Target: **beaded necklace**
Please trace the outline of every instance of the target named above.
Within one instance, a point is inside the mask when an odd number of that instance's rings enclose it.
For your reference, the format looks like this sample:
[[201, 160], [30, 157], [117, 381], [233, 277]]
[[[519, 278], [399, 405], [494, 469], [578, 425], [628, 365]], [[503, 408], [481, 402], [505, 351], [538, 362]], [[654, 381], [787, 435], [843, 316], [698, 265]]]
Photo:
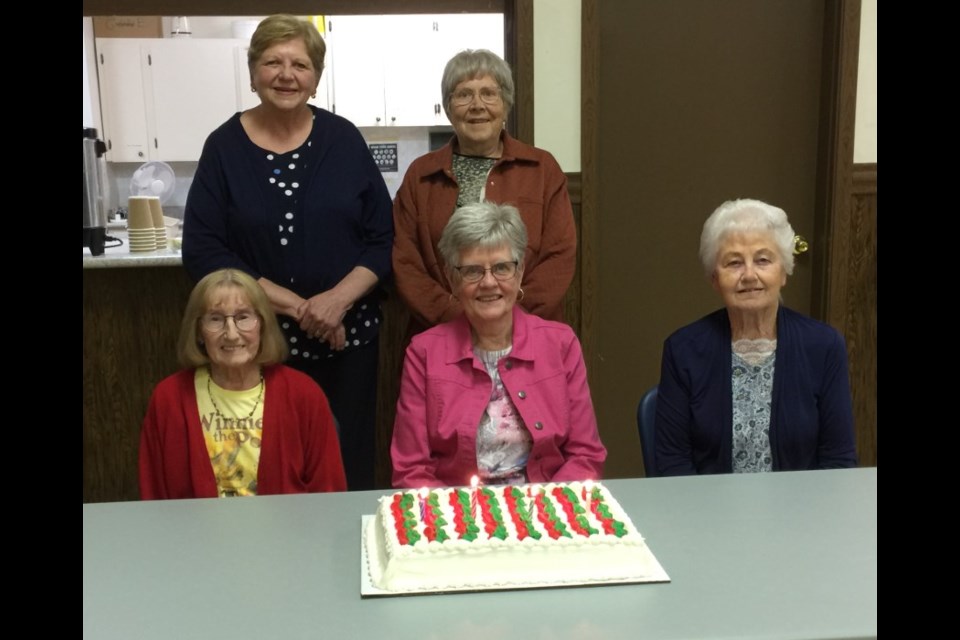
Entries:
[[[237, 419], [235, 418], [229, 418], [223, 415], [218, 406], [215, 400], [211, 385], [212, 376], [212, 372], [209, 373], [207, 381], [207, 387], [208, 395], [215, 411], [215, 415], [225, 421], [231, 419]], [[251, 411], [246, 417], [240, 420], [248, 420], [252, 418], [256, 411], [263, 397], [265, 385], [262, 369], [260, 372], [259, 389], [258, 395], [254, 405]]]

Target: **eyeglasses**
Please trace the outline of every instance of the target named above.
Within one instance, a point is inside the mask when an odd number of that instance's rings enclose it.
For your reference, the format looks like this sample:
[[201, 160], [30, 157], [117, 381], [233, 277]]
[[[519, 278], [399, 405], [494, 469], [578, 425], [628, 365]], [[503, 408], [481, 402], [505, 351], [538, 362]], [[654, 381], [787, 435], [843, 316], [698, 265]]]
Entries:
[[[477, 94], [473, 90], [462, 89], [455, 92], [450, 96], [452, 104], [456, 106], [465, 106], [471, 104]], [[501, 98], [500, 89], [485, 87], [479, 90], [479, 97], [482, 102], [486, 104], [495, 104], [499, 102]]]
[[518, 261], [498, 262], [487, 269], [479, 265], [464, 265], [454, 267], [458, 272], [463, 281], [469, 283], [476, 283], [483, 279], [488, 271], [492, 274], [494, 278], [500, 281], [508, 280], [512, 278], [516, 275], [518, 267]]
[[249, 311], [242, 311], [235, 314], [208, 313], [201, 317], [201, 325], [204, 330], [213, 333], [218, 333], [224, 331], [226, 327], [226, 322], [228, 318], [232, 318], [238, 331], [249, 331], [257, 328], [261, 319], [256, 313]]

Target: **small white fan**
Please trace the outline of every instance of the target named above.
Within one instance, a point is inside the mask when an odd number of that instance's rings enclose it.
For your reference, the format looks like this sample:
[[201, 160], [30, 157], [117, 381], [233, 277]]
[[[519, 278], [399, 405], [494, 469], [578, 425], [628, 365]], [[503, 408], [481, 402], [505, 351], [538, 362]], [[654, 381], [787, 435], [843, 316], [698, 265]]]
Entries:
[[150, 161], [139, 167], [133, 174], [130, 185], [130, 196], [155, 196], [159, 197], [161, 205], [165, 204], [174, 193], [176, 185], [176, 178], [173, 170], [167, 163], [159, 161]]

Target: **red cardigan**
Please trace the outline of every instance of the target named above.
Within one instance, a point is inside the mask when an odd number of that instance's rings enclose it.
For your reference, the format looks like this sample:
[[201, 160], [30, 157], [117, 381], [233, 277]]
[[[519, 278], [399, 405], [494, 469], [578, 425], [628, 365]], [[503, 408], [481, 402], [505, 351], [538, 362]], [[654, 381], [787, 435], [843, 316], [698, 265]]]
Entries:
[[[258, 470], [258, 495], [338, 491], [346, 491], [346, 481], [333, 417], [326, 398], [314, 381], [304, 374], [282, 365], [264, 367], [263, 373], [265, 382], [263, 439]], [[159, 383], [153, 392], [142, 428], [139, 458], [140, 491], [142, 500], [217, 497], [218, 491], [211, 463], [202, 433], [194, 381], [194, 369], [189, 369], [173, 374]]]

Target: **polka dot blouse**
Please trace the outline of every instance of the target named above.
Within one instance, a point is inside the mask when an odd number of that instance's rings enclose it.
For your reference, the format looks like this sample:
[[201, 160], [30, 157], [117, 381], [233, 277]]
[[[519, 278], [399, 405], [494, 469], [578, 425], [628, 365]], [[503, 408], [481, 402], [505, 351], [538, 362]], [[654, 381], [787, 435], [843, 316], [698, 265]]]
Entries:
[[[275, 210], [277, 214], [277, 240], [281, 253], [286, 253], [305, 250], [297, 243], [298, 213], [301, 209], [300, 197], [304, 190], [302, 186], [306, 176], [312, 144], [310, 140], [297, 149], [283, 154], [263, 151], [268, 172], [266, 179], [274, 196]], [[352, 349], [368, 344], [376, 337], [380, 320], [379, 308], [375, 305], [363, 303], [347, 311], [343, 321], [346, 332], [346, 349]], [[291, 358], [309, 360], [333, 357], [335, 353], [326, 342], [308, 337], [294, 320], [286, 316], [279, 316], [280, 325], [288, 341]], [[290, 263], [295, 261], [295, 256], [288, 256]], [[291, 276], [289, 285], [295, 285]]]

